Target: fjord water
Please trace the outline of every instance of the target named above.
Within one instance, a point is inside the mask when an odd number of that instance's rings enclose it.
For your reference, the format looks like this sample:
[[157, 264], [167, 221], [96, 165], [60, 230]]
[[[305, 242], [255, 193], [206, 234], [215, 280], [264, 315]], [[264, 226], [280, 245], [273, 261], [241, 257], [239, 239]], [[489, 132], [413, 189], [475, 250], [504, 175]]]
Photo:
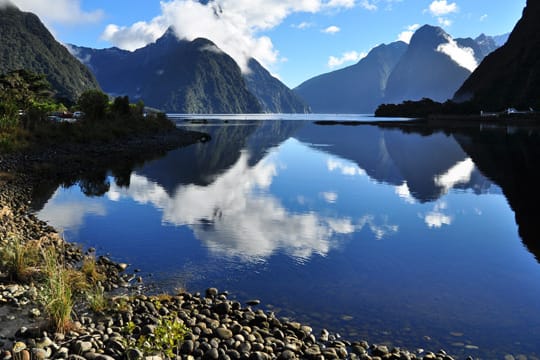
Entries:
[[183, 287], [196, 292], [214, 285], [239, 300], [262, 299], [262, 308], [309, 323], [317, 330], [326, 328], [352, 340], [360, 339], [410, 348], [445, 349], [452, 355], [502, 359], [506, 354], [540, 356], [540, 277], [537, 197], [537, 161], [540, 151], [540, 136], [536, 130], [478, 125], [455, 130], [437, 131], [420, 126], [322, 125], [309, 121], [210, 119], [178, 120], [179, 126], [210, 133], [211, 141], [179, 149], [129, 170], [122, 164], [112, 164], [108, 174], [83, 174], [77, 184], [44, 190], [34, 198], [37, 215], [62, 231], [67, 240], [84, 244], [141, 270], [146, 282], [160, 291]]

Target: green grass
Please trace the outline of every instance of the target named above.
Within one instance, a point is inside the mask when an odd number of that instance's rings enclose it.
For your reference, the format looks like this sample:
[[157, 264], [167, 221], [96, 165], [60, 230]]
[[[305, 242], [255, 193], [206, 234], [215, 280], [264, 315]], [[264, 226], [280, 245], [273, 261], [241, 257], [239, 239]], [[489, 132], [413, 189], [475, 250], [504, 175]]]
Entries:
[[85, 276], [87, 282], [91, 285], [95, 285], [105, 280], [106, 278], [105, 274], [101, 270], [98, 265], [94, 256], [85, 256], [82, 262], [81, 268], [80, 269], [81, 273]]
[[40, 294], [40, 299], [56, 331], [61, 332], [65, 332], [71, 326], [71, 315], [74, 304], [74, 297], [72, 285], [72, 278], [69, 270], [64, 265], [61, 259], [59, 259], [58, 253], [54, 247], [48, 247], [42, 250], [44, 262], [44, 280]]
[[109, 302], [107, 298], [103, 286], [96, 284], [86, 291], [86, 298], [89, 306], [91, 310], [97, 313], [102, 312], [109, 308]]
[[7, 238], [7, 242], [0, 247], [0, 264], [7, 273], [9, 278], [17, 281], [26, 282], [30, 280], [39, 270], [38, 266], [40, 262], [40, 252], [41, 244], [37, 241], [23, 242], [20, 237], [15, 235], [12, 235]]
[[11, 235], [0, 242], [0, 270], [6, 273], [12, 280], [20, 282], [34, 282], [40, 290], [38, 299], [49, 319], [51, 324], [55, 331], [64, 332], [70, 328], [72, 312], [76, 301], [81, 301], [94, 311], [99, 312], [108, 308], [108, 302], [101, 284], [106, 278], [97, 264], [94, 257], [85, 257], [79, 269], [66, 265], [63, 256], [64, 252], [55, 245], [46, 241], [31, 240], [27, 241], [18, 236]]

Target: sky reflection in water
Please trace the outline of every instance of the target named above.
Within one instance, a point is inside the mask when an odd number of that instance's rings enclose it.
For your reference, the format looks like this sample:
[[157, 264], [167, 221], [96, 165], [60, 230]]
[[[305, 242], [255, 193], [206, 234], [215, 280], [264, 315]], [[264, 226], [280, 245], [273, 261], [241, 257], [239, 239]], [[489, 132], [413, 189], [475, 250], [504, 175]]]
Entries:
[[318, 126], [308, 122], [260, 122], [248, 125], [200, 128], [212, 132], [212, 142], [174, 151], [132, 172], [129, 187], [119, 187], [112, 177], [105, 197], [86, 198], [77, 187], [59, 188], [38, 215], [63, 230], [67, 238], [96, 248], [149, 273], [166, 288], [182, 284], [195, 291], [214, 285], [242, 299], [259, 297], [275, 311], [354, 336], [411, 347], [445, 348], [455, 354], [477, 354], [489, 357], [512, 352], [516, 347], [529, 355], [537, 351], [534, 335], [540, 333], [540, 292], [538, 264], [519, 239], [514, 215], [500, 189], [480, 173], [471, 158], [453, 136], [437, 133], [427, 136], [371, 126]]

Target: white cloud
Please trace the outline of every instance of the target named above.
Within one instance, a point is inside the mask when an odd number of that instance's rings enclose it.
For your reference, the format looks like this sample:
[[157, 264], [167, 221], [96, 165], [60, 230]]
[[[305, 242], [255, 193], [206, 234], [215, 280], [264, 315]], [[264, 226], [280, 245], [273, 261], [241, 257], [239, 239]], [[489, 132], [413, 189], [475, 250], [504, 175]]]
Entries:
[[341, 57], [330, 56], [327, 64], [329, 68], [334, 68], [343, 65], [344, 63], [351, 62], [357, 62], [366, 56], [367, 56], [367, 53], [359, 53], [355, 51], [351, 51], [343, 53]]
[[395, 187], [395, 193], [406, 202], [412, 204], [416, 202], [410, 191], [410, 190], [406, 181], [401, 185]]
[[445, 225], [452, 225], [453, 218], [442, 211], [447, 210], [447, 206], [446, 202], [442, 201], [435, 204], [433, 211], [430, 212], [425, 215], [424, 218], [425, 223], [427, 224], [429, 228], [439, 228]]
[[449, 216], [439, 212], [431, 212], [427, 214], [426, 215], [424, 219], [429, 228], [439, 228], [443, 226], [444, 225], [451, 225], [452, 221], [452, 217]]
[[143, 47], [149, 43], [153, 42], [163, 34], [167, 27], [163, 24], [156, 22], [148, 23], [142, 22], [138, 22], [128, 27], [122, 27], [112, 24], [108, 24], [101, 36], [103, 40], [111, 41], [116, 46], [123, 49], [132, 51], [138, 48]]
[[437, 47], [437, 51], [443, 53], [447, 55], [460, 66], [472, 72], [478, 67], [478, 63], [475, 57], [474, 51], [472, 48], [464, 47], [460, 47], [454, 39], [448, 38], [448, 42], [446, 44], [442, 44]]
[[450, 19], [442, 17], [439, 17], [437, 20], [440, 26], [441, 25], [443, 27], [447, 27], [451, 26], [453, 22]]
[[398, 232], [400, 226], [396, 225], [388, 224], [388, 220], [385, 216], [382, 221], [382, 224], [376, 224], [375, 219], [372, 215], [364, 215], [359, 221], [357, 227], [359, 232], [363, 227], [367, 225], [377, 240], [381, 240], [388, 235], [394, 234]]
[[468, 158], [460, 162], [459, 162], [452, 167], [445, 173], [441, 175], [435, 177], [434, 181], [436, 185], [443, 187], [445, 193], [446, 192], [455, 186], [459, 184], [465, 184], [469, 182], [475, 167], [474, 163], [471, 158]]
[[406, 30], [402, 32], [398, 35], [398, 40], [406, 43], [409, 44], [411, 39], [414, 34], [414, 32], [421, 26], [418, 24], [412, 24], [414, 25], [407, 26]]
[[327, 2], [325, 6], [327, 7], [342, 8], [351, 8], [355, 6], [355, 0], [331, 0]]
[[212, 1], [205, 5], [195, 0], [171, 0], [161, 2], [161, 14], [148, 22], [140, 22], [127, 27], [120, 27], [113, 24], [109, 25], [103, 34], [103, 38], [116, 46], [126, 49], [133, 50], [157, 39], [169, 26], [173, 26], [179, 38], [190, 40], [200, 37], [208, 38], [224, 51], [234, 58], [243, 71], [248, 71], [247, 62], [250, 57], [254, 57], [267, 68], [279, 61], [279, 55], [270, 38], [259, 34], [260, 31], [274, 28], [292, 13], [301, 12], [315, 13], [327, 9], [349, 8], [355, 2], [348, 0], [299, 0], [218, 0]]
[[375, 2], [375, 1], [370, 2], [369, 0], [363, 0], [360, 2], [360, 6], [365, 9], [370, 11], [374, 11], [378, 9], [378, 7]]
[[321, 195], [325, 200], [327, 202], [332, 204], [336, 202], [338, 198], [338, 194], [335, 192], [325, 192], [321, 193]]
[[434, 16], [442, 16], [457, 12], [460, 10], [459, 9], [456, 3], [448, 3], [447, 0], [434, 0], [430, 5], [428, 9], [429, 12]]
[[295, 24], [291, 25], [291, 27], [302, 30], [307, 29], [313, 26], [314, 24], [310, 22], [302, 22], [298, 24]]
[[333, 25], [322, 30], [323, 33], [332, 34], [332, 35], [337, 33], [341, 31], [342, 30], [338, 27]]
[[[243, 258], [248, 261], [256, 261], [263, 260], [279, 250], [300, 261], [305, 261], [315, 254], [324, 256], [333, 248], [338, 246], [334, 235], [345, 235], [353, 233], [359, 227], [348, 218], [323, 217], [314, 212], [302, 214], [289, 212], [277, 199], [259, 190], [268, 188], [277, 174], [277, 167], [268, 157], [251, 168], [248, 163], [249, 154], [243, 153], [237, 163], [208, 186], [187, 185], [179, 187], [172, 197], [159, 185], [140, 175], [132, 174], [129, 188], [120, 188], [113, 184], [108, 196], [114, 199], [129, 197], [140, 203], [150, 203], [163, 211], [162, 219], [166, 223], [189, 226], [198, 238], [214, 253], [227, 256]], [[373, 221], [372, 226], [378, 226]]]
[[[72, 25], [84, 23], [92, 23], [97, 22], [103, 19], [105, 13], [101, 10], [87, 11], [82, 10], [80, 0], [56, 0], [52, 1], [36, 0], [12, 0], [11, 2], [22, 10], [34, 13], [40, 17], [45, 23], [50, 24], [56, 23]], [[3, 3], [9, 3], [4, 0]]]
[[488, 15], [487, 14], [483, 14], [480, 18], [479, 20], [482, 22], [488, 19]]
[[98, 200], [89, 198], [85, 198], [78, 202], [76, 201], [64, 202], [58, 199], [58, 190], [38, 213], [39, 218], [51, 224], [62, 232], [67, 229], [74, 231], [78, 231], [82, 224], [84, 217], [88, 215], [101, 216], [106, 216], [107, 212], [105, 206]]
[[342, 175], [351, 176], [357, 176], [355, 175], [361, 176], [366, 175], [364, 170], [355, 165], [339, 161], [335, 159], [327, 159], [327, 169], [331, 172], [336, 171], [334, 170], [340, 171]]

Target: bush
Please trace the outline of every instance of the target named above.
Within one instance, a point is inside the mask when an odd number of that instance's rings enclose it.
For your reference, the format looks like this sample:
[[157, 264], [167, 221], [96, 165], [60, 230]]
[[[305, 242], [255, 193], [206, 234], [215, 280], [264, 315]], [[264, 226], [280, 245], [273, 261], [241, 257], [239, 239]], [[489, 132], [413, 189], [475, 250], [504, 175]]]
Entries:
[[79, 98], [78, 102], [78, 106], [85, 114], [85, 119], [92, 121], [104, 120], [107, 110], [109, 100], [107, 95], [99, 90], [88, 90], [83, 93]]

